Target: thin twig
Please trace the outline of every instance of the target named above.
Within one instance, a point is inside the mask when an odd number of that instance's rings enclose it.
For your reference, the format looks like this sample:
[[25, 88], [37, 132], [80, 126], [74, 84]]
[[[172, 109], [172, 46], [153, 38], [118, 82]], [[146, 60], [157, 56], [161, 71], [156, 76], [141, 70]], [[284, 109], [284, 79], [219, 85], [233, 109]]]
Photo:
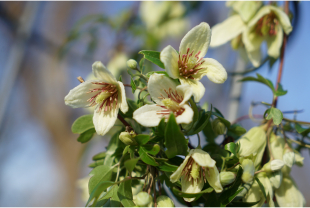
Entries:
[[260, 170], [258, 171], [257, 171], [253, 174], [255, 175], [261, 172], [265, 172], [265, 170]]
[[[250, 116], [249, 115], [246, 115], [242, 116], [237, 119], [233, 122], [231, 123], [234, 124], [235, 124], [241, 121], [246, 119], [250, 119]], [[253, 114], [252, 117], [255, 118], [264, 118], [264, 116], [262, 115], [257, 114]]]
[[284, 121], [288, 121], [289, 122], [302, 124], [306, 125], [310, 125], [310, 122], [301, 121], [293, 120], [285, 118], [283, 118]]
[[310, 145], [303, 142], [297, 141], [289, 138], [287, 139], [295, 143], [305, 147], [310, 148]]
[[129, 131], [133, 130], [133, 129], [129, 123], [119, 114], [118, 113], [118, 118], [125, 126], [127, 131]]

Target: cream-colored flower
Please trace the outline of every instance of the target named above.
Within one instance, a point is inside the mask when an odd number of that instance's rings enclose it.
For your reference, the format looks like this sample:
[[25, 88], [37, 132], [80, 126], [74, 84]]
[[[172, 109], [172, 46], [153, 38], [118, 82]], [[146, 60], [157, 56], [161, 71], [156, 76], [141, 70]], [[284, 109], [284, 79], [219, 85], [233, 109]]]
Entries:
[[[223, 188], [221, 184], [218, 170], [216, 166], [216, 162], [212, 159], [208, 153], [200, 149], [192, 149], [186, 157], [183, 162], [179, 167], [170, 177], [171, 182], [174, 183], [178, 181], [181, 178], [182, 191], [188, 193], [197, 193], [201, 191], [204, 185], [205, 179], [207, 180], [210, 186], [214, 188], [217, 193], [222, 192]], [[185, 201], [190, 202], [194, 200], [194, 198], [184, 198]]]
[[266, 135], [264, 130], [260, 125], [259, 127], [255, 127], [251, 128], [248, 132], [239, 139], [237, 143], [239, 146], [239, 150], [236, 157], [240, 158], [245, 157], [245, 158], [249, 157], [253, 158], [255, 168], [256, 166], [260, 164], [265, 148], [266, 144]]
[[293, 180], [290, 176], [284, 176], [280, 187], [279, 188], [275, 190], [275, 194], [277, 202], [278, 203], [280, 207], [301, 207], [305, 206], [306, 202], [304, 197]]
[[258, 12], [249, 23], [246, 29], [242, 35], [242, 39], [248, 54], [249, 58], [254, 66], [259, 66], [261, 61], [261, 54], [260, 47], [263, 41], [267, 42], [268, 49], [267, 52], [269, 56], [274, 58], [278, 58], [280, 54], [280, 50], [282, 46], [283, 38], [283, 32], [289, 34], [292, 30], [292, 26], [289, 19], [288, 15], [278, 8], [274, 6], [269, 5], [261, 8]]
[[165, 38], [171, 36], [179, 36], [185, 32], [189, 25], [188, 19], [183, 17], [186, 11], [184, 5], [180, 2], [170, 2], [164, 1], [160, 2], [152, 1], [142, 1], [140, 5], [140, 13], [142, 21], [144, 22], [148, 31], [155, 37], [160, 39]]
[[220, 174], [220, 181], [223, 187], [224, 186], [228, 185], [234, 182], [236, 178], [236, 173], [227, 171], [222, 171]]
[[70, 91], [65, 98], [65, 104], [75, 108], [97, 106], [94, 112], [93, 121], [96, 131], [98, 135], [104, 135], [113, 127], [118, 115], [119, 109], [124, 113], [128, 112], [128, 107], [126, 99], [124, 86], [122, 82], [117, 81], [113, 75], [105, 67], [101, 62], [97, 61], [92, 65], [92, 69], [94, 74], [97, 79], [92, 81], [86, 81], [82, 83]]
[[160, 54], [160, 59], [163, 63], [168, 74], [174, 79], [179, 79], [182, 84], [188, 84], [192, 87], [195, 100], [196, 103], [201, 99], [205, 92], [205, 88], [199, 80], [206, 75], [212, 82], [217, 83], [222, 83], [226, 81], [227, 77], [227, 73], [223, 66], [217, 61], [211, 58], [204, 58], [209, 46], [211, 38], [211, 32], [210, 28], [208, 24], [203, 22], [196, 26], [189, 31], [184, 37], [181, 42], [179, 49], [179, 53], [170, 45], [163, 49]]
[[153, 127], [158, 125], [160, 121], [163, 117], [168, 118], [171, 112], [175, 114], [177, 124], [188, 124], [192, 122], [193, 116], [193, 111], [187, 102], [192, 95], [192, 89], [187, 85], [178, 85], [172, 80], [168, 77], [162, 74], [153, 73], [150, 77], [148, 83], [148, 91], [152, 99], [156, 104], [148, 104], [143, 106], [136, 110], [133, 114], [133, 118], [139, 123], [144, 126], [149, 127]]
[[274, 195], [272, 186], [269, 179], [266, 175], [266, 173], [262, 172], [257, 175], [257, 177], [260, 181], [264, 187], [265, 189], [266, 196], [269, 198], [265, 199], [264, 195], [259, 186], [259, 185], [256, 180], [254, 182], [249, 191], [246, 195], [243, 200], [245, 202], [254, 202], [261, 201], [257, 204], [253, 206], [257, 207], [261, 207], [264, 203], [266, 199], [270, 207], [274, 207], [273, 197]]
[[254, 164], [252, 160], [248, 159], [243, 159], [243, 162], [242, 160], [241, 165], [243, 169], [243, 173], [241, 178], [244, 183], [249, 183], [253, 181], [255, 170]]
[[[234, 38], [238, 38], [238, 40], [243, 42], [249, 58], [253, 65], [253, 66], [258, 67], [261, 62], [261, 54], [260, 47], [262, 42], [265, 41], [267, 42], [268, 50], [267, 52], [270, 57], [277, 58], [279, 57], [283, 39], [283, 32], [289, 34], [292, 30], [292, 26], [288, 17], [281, 9], [275, 6], [268, 5], [262, 7], [256, 14], [256, 15], [247, 22], [243, 19], [250, 19], [244, 16], [250, 17], [251, 15], [234, 14], [223, 22], [216, 25], [212, 28], [214, 38], [212, 38], [211, 47], [216, 47], [221, 45], [233, 39]], [[242, 34], [242, 38], [240, 38], [239, 34]], [[238, 45], [236, 42], [232, 45]]]

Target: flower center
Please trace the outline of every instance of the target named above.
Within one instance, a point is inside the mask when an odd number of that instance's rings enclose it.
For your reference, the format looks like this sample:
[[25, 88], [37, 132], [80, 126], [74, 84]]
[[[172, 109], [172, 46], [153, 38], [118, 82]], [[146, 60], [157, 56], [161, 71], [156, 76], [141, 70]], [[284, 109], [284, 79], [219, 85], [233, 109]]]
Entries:
[[118, 101], [118, 91], [116, 86], [115, 85], [103, 82], [93, 82], [92, 84], [98, 85], [101, 87], [92, 89], [86, 93], [90, 93], [97, 92], [97, 93], [86, 101], [90, 102], [89, 106], [93, 106], [98, 105], [99, 107], [98, 111], [100, 111], [104, 109], [104, 111], [113, 110], [111, 109], [116, 108]]
[[195, 181], [199, 182], [198, 181], [203, 178], [204, 173], [201, 167], [194, 161], [192, 157], [190, 157], [185, 167], [182, 172], [182, 174], [188, 181], [192, 181], [192, 184]]
[[[164, 109], [160, 111], [156, 114], [160, 114], [166, 116], [167, 116], [172, 112], [174, 113], [175, 117], [176, 117], [182, 114], [185, 110], [184, 108], [180, 107], [179, 102], [180, 104], [183, 100], [183, 96], [179, 95], [177, 91], [175, 89], [174, 93], [173, 91], [170, 87], [169, 90], [164, 89], [164, 91], [166, 94], [166, 96], [160, 95], [162, 96], [157, 98], [162, 99], [163, 107], [162, 105], [158, 105]], [[166, 98], [167, 97], [169, 98]]]
[[179, 69], [180, 76], [182, 76], [186, 79], [191, 78], [189, 79], [194, 79], [192, 75], [196, 75], [201, 68], [198, 67], [204, 62], [203, 58], [199, 58], [199, 54], [202, 52], [200, 51], [195, 55], [193, 56], [194, 51], [192, 51], [189, 55], [190, 48], [188, 48], [187, 51], [187, 53], [182, 55], [182, 56], [179, 55], [178, 65]]
[[276, 15], [272, 12], [268, 14], [259, 19], [255, 26], [254, 31], [255, 29], [256, 34], [260, 35], [261, 36], [269, 36], [271, 37], [276, 35], [277, 34], [276, 27], [279, 23], [279, 22], [276, 17]]

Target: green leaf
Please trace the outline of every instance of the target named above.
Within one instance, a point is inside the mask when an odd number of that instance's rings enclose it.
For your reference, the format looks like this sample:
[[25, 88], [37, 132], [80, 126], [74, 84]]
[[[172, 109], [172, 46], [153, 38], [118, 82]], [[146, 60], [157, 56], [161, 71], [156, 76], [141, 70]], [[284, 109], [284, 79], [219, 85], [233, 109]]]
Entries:
[[231, 207], [251, 207], [259, 203], [260, 201], [260, 200], [256, 202], [238, 202], [240, 201], [236, 202], [238, 201], [234, 202], [232, 202], [226, 206]]
[[278, 84], [278, 88], [276, 92], [275, 93], [276, 96], [282, 96], [286, 94], [287, 94], [287, 90], [284, 90], [281, 84], [279, 82]]
[[271, 69], [276, 61], [278, 60], [272, 57], [269, 57], [269, 68]]
[[212, 104], [211, 106], [211, 110], [207, 112], [208, 113], [202, 115], [201, 117], [195, 125], [193, 129], [195, 130], [189, 132], [189, 133], [186, 134], [189, 135], [193, 135], [198, 133], [204, 129], [206, 127], [210, 120], [210, 118], [212, 114]]
[[93, 168], [97, 167], [98, 166], [103, 165], [104, 161], [104, 159], [100, 159], [102, 160], [97, 160], [94, 162], [88, 165], [88, 167]]
[[190, 104], [192, 109], [194, 112], [193, 120], [192, 123], [196, 123], [199, 117], [199, 114], [198, 109], [196, 103], [192, 100], [194, 99], [189, 99]]
[[122, 82], [122, 76], [120, 74], [119, 81]]
[[111, 199], [110, 201], [110, 205], [114, 207], [119, 207], [120, 205], [120, 201], [118, 195], [117, 196], [118, 188], [119, 188], [117, 184], [115, 184], [115, 186], [114, 184], [108, 192], [107, 190], [107, 192], [103, 197], [102, 196], [98, 202], [97, 201], [96, 207], [102, 206], [109, 200], [107, 199]]
[[138, 154], [139, 153], [141, 160], [147, 164], [154, 166], [158, 166], [159, 165], [155, 160], [154, 158], [149, 155], [148, 154], [145, 149], [141, 146], [139, 148]]
[[238, 194], [238, 193], [242, 191], [242, 189], [239, 189], [238, 191], [239, 186], [242, 182], [241, 178], [243, 171], [241, 167], [239, 167], [236, 178], [233, 184], [227, 189], [223, 191], [219, 198], [221, 208], [223, 206], [225, 206], [231, 202]]
[[143, 54], [145, 59], [146, 59], [157, 65], [161, 68], [165, 69], [164, 65], [160, 60], [160, 52], [155, 51], [151, 51], [143, 50], [139, 52], [139, 54]]
[[176, 156], [177, 155], [186, 155], [187, 153], [187, 142], [176, 121], [174, 114], [170, 114], [166, 127], [165, 132], [165, 145], [167, 149], [166, 151], [165, 151], [168, 158], [171, 158]]
[[145, 144], [150, 140], [150, 136], [148, 135], [140, 134], [135, 137], [134, 138], [136, 142], [140, 145], [144, 145]]
[[136, 89], [136, 85], [133, 79], [132, 78], [131, 76], [131, 81], [130, 85], [131, 83], [132, 93], [134, 93]]
[[93, 114], [88, 114], [90, 115], [84, 115], [75, 120], [73, 124], [71, 129], [73, 133], [80, 134], [81, 134], [86, 131], [90, 129], [94, 128], [93, 119]]
[[137, 163], [140, 159], [141, 158], [136, 158], [134, 159], [130, 159], [124, 162], [124, 165], [128, 171], [128, 172], [132, 172], [135, 167]]
[[237, 154], [236, 155], [237, 145], [233, 142], [231, 142], [225, 145], [225, 150], [226, 150], [232, 153], [236, 156]]
[[174, 194], [180, 197], [189, 198], [198, 198], [203, 194], [207, 193], [211, 193], [214, 189], [211, 187], [208, 188], [200, 192], [196, 193], [186, 193], [181, 191], [174, 187], [173, 188], [172, 190]]
[[246, 129], [245, 129], [241, 126], [238, 124], [234, 124], [230, 126], [228, 130], [230, 132], [238, 136], [240, 136], [246, 133]]
[[259, 186], [266, 200], [267, 200], [267, 195], [265, 191], [265, 189], [261, 182], [260, 181], [256, 176], [255, 179]]
[[166, 162], [162, 162], [164, 163], [160, 164], [160, 166], [158, 166], [158, 169], [165, 172], [173, 172], [177, 170], [178, 166], [173, 165]]
[[259, 74], [257, 72], [256, 76], [257, 74], [257, 78], [253, 77], [246, 77], [240, 80], [241, 82], [248, 81], [254, 81], [259, 82], [266, 85], [267, 86], [272, 90], [273, 94], [275, 94], [275, 90], [273, 84], [270, 80], [265, 78]]
[[143, 68], [145, 60], [145, 58], [141, 58], [140, 62], [139, 63], [140, 70], [143, 74]]
[[85, 143], [91, 140], [91, 139], [96, 131], [93, 127], [92, 129], [90, 129], [86, 131], [81, 134], [80, 135], [77, 140], [78, 142]]
[[160, 149], [160, 146], [157, 144], [147, 144], [149, 145], [144, 145], [143, 147], [147, 153], [155, 156], [159, 153]]
[[94, 161], [104, 159], [106, 155], [106, 152], [101, 152], [97, 154], [92, 157], [92, 161], [93, 159]]
[[266, 118], [268, 120], [273, 119], [273, 123], [276, 125], [278, 125], [282, 122], [283, 116], [282, 112], [278, 109], [273, 107], [268, 109], [267, 109], [264, 114], [264, 118], [266, 115], [267, 114], [268, 114]]
[[218, 117], [218, 119], [220, 119], [223, 124], [228, 128], [230, 128], [231, 124], [230, 122], [222, 117]]
[[128, 180], [126, 181], [121, 183], [118, 190], [117, 194], [120, 200], [122, 205], [125, 207], [134, 207], [135, 205], [132, 200], [133, 200], [132, 191], [131, 186], [132, 180]]
[[299, 123], [295, 123], [295, 128], [298, 133], [304, 136], [307, 136], [310, 131], [310, 128], [306, 129], [308, 128], [303, 128]]
[[102, 166], [98, 166], [92, 170], [89, 174], [91, 176], [92, 176], [89, 181], [88, 187], [89, 191], [90, 194], [98, 184], [104, 181], [110, 181], [112, 176], [112, 173], [114, 168], [109, 167], [111, 166], [104, 165], [100, 165]]
[[[91, 205], [92, 206], [96, 206], [96, 204], [98, 200], [98, 199], [103, 192], [107, 190], [107, 188], [113, 185], [114, 183], [115, 182], [108, 181], [104, 181], [97, 184], [97, 185], [93, 190], [93, 191], [89, 193], [91, 193], [89, 198], [86, 204], [86, 207]], [[92, 204], [89, 203], [92, 202]]]
[[217, 117], [221, 116], [220, 117], [224, 118], [223, 114], [216, 108], [215, 107], [213, 108], [215, 112], [220, 116]]

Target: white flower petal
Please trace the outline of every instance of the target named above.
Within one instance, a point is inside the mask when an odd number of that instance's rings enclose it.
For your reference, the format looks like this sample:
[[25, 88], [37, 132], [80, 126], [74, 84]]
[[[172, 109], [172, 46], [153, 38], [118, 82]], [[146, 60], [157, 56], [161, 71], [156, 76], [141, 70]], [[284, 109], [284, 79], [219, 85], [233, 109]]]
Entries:
[[179, 104], [181, 105], [185, 104], [191, 97], [193, 95], [192, 88], [190, 87], [191, 86], [186, 84], [182, 85], [183, 84], [179, 85], [176, 88], [176, 89], [179, 95], [181, 95], [183, 97], [183, 101]]
[[179, 72], [178, 63], [179, 55], [175, 49], [171, 46], [169, 45], [162, 50], [160, 54], [160, 59], [163, 63], [165, 67], [166, 71], [171, 78], [175, 79], [179, 78]]
[[221, 23], [217, 24], [211, 28], [212, 32], [212, 36], [211, 40], [210, 47], [216, 47], [226, 43], [236, 37], [243, 32], [246, 27], [246, 25], [243, 21], [240, 16], [236, 14], [228, 18], [224, 21]]
[[[200, 179], [201, 180], [195, 181], [197, 180], [192, 181], [188, 181], [184, 176], [182, 176], [181, 181], [182, 188], [182, 192], [189, 193], [197, 193], [201, 191], [204, 185], [204, 181]], [[190, 202], [194, 201], [195, 198], [184, 198], [185, 201]]]
[[110, 71], [99, 61], [97, 61], [93, 63], [92, 67], [93, 73], [97, 79], [101, 80], [107, 83], [114, 84], [117, 82], [117, 81]]
[[126, 113], [128, 110], [128, 106], [126, 98], [125, 89], [123, 83], [118, 81], [117, 84], [118, 82], [118, 99], [120, 110], [124, 113]]
[[280, 51], [283, 41], [283, 31], [281, 27], [279, 26], [277, 26], [276, 29], [276, 35], [272, 37], [269, 37], [266, 39], [268, 48], [268, 55], [276, 59], [280, 56]]
[[93, 121], [97, 134], [102, 136], [106, 134], [114, 125], [116, 120], [117, 120], [118, 110], [119, 112], [119, 108], [117, 105], [115, 110], [114, 107], [112, 110], [104, 111], [104, 109], [102, 109], [99, 113], [98, 110], [99, 106], [97, 106], [94, 112]]
[[293, 29], [289, 18], [287, 14], [283, 11], [277, 7], [269, 5], [270, 9], [276, 14], [277, 18], [279, 21], [283, 29], [286, 34], [289, 34], [292, 30]]
[[203, 22], [193, 28], [185, 35], [180, 44], [179, 53], [181, 55], [186, 54], [189, 47], [190, 51], [190, 54], [193, 50], [194, 51], [193, 55], [196, 55], [200, 50], [199, 58], [204, 57], [208, 49], [210, 43], [211, 37], [211, 32], [210, 27], [207, 23]]
[[258, 21], [260, 19], [264, 16], [270, 13], [271, 12], [270, 7], [271, 6], [263, 6], [250, 21], [249, 20], [248, 27], [253, 27]]
[[243, 199], [244, 202], [255, 202], [260, 201], [259, 203], [253, 206], [254, 207], [261, 207], [264, 203], [265, 200], [260, 188], [257, 182], [255, 180], [253, 184], [246, 195]]
[[180, 79], [181, 84], [189, 84], [191, 86], [194, 98], [195, 103], [196, 102], [199, 102], [200, 100], [203, 96], [205, 92], [205, 88], [202, 84], [202, 83], [196, 80], [191, 79], [187, 79], [181, 78]]
[[303, 195], [298, 188], [293, 180], [290, 176], [286, 177], [283, 177], [283, 179], [281, 185], [277, 190], [276, 188], [275, 194], [277, 201], [280, 207], [301, 207], [305, 206], [306, 202], [304, 197]]
[[259, 49], [260, 49], [261, 43], [263, 42], [264, 38], [260, 36], [255, 32], [254, 28], [250, 28], [246, 30], [245, 30], [242, 35], [242, 40], [244, 44], [247, 51], [247, 52], [256, 51]]
[[216, 162], [212, 159], [208, 153], [200, 149], [194, 149], [192, 152], [191, 158], [192, 157], [195, 161], [196, 163], [202, 167], [215, 167]]
[[153, 127], [158, 126], [159, 123], [163, 116], [163, 115], [157, 113], [162, 110], [163, 110], [163, 108], [154, 104], [147, 104], [134, 111], [133, 115], [133, 119], [134, 119], [140, 124], [146, 127]]
[[189, 105], [185, 104], [184, 105], [180, 106], [186, 110], [180, 115], [176, 117], [176, 122], [179, 124], [188, 124], [192, 122], [194, 113], [192, 109]]
[[182, 163], [178, 168], [170, 177], [170, 181], [173, 183], [177, 182], [181, 177], [182, 172], [186, 165], [189, 159], [191, 154], [190, 154], [188, 155], [187, 155]]
[[227, 77], [227, 73], [225, 69], [219, 62], [214, 59], [210, 58], [206, 58], [202, 59], [204, 60], [203, 64], [199, 67], [201, 68], [196, 75], [192, 75], [194, 78], [200, 80], [205, 74], [209, 79], [209, 80], [213, 82], [218, 84], [223, 83], [226, 81]]
[[273, 189], [269, 179], [265, 174], [262, 174], [258, 176], [259, 179], [263, 186], [264, 186], [267, 197], [269, 196], [268, 203], [270, 208], [271, 207], [275, 207], [273, 200], [273, 195], [274, 197], [273, 190]]
[[282, 182], [283, 176], [282, 171], [280, 170], [278, 171], [272, 172], [270, 176], [269, 177], [270, 182], [275, 189], [278, 189], [280, 186]]
[[210, 186], [213, 187], [216, 193], [219, 193], [223, 191], [223, 188], [220, 182], [220, 178], [218, 170], [216, 166], [212, 167], [214, 168], [206, 167], [206, 174], [205, 172], [206, 178]]
[[259, 48], [258, 50], [252, 51], [248, 51], [248, 57], [254, 67], [259, 67], [261, 63], [261, 52]]
[[162, 99], [158, 98], [161, 97], [168, 98], [167, 94], [165, 91], [165, 90], [168, 92], [170, 88], [171, 88], [173, 92], [175, 92], [177, 84], [172, 80], [168, 77], [163, 74], [159, 74], [155, 73], [151, 75], [148, 82], [148, 91], [150, 94], [150, 95], [155, 102], [159, 104], [162, 104]]
[[95, 88], [98, 88], [98, 85], [95, 85], [91, 83], [95, 81], [86, 81], [80, 84], [76, 87], [69, 91], [68, 95], [64, 98], [65, 104], [70, 106], [74, 108], [86, 107], [90, 107], [88, 105], [90, 104], [87, 100], [96, 94], [98, 92], [88, 93], [87, 92]]
[[259, 8], [262, 4], [262, 2], [254, 1], [235, 1], [237, 2], [233, 2], [230, 6], [232, 6], [235, 11], [239, 13], [239, 14], [245, 22], [248, 22], [255, 14]]

